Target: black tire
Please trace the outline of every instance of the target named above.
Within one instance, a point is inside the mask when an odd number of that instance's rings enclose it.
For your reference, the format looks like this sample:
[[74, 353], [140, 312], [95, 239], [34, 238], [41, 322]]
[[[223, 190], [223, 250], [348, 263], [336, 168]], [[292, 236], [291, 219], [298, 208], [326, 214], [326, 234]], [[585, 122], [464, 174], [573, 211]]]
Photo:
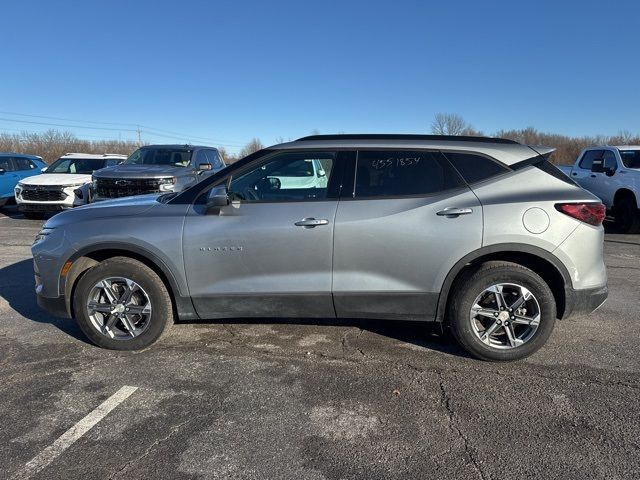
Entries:
[[[136, 260], [125, 257], [114, 257], [100, 263], [85, 273], [78, 282], [73, 295], [73, 305], [74, 317], [84, 334], [95, 344], [104, 348], [116, 350], [141, 350], [154, 344], [173, 323], [174, 319], [172, 300], [163, 281], [151, 268]], [[138, 336], [125, 339], [113, 339], [102, 333], [93, 325], [86, 307], [89, 296], [95, 284], [109, 277], [124, 277], [136, 282], [148, 295], [152, 310], [148, 320], [148, 327]]]
[[621, 233], [630, 234], [640, 232], [640, 214], [635, 199], [629, 195], [625, 195], [617, 199], [613, 210], [616, 229]]
[[[508, 262], [488, 262], [463, 273], [462, 277], [457, 280], [451, 292], [448, 313], [448, 320], [451, 332], [459, 344], [472, 355], [480, 359], [490, 361], [510, 361], [522, 359], [532, 354], [545, 344], [553, 330], [557, 314], [555, 298], [549, 287], [539, 275], [529, 269], [517, 264]], [[513, 283], [527, 288], [534, 296], [540, 306], [540, 319], [538, 327], [527, 342], [509, 349], [496, 348], [483, 342], [474, 331], [470, 317], [472, 307], [477, 297], [486, 289], [500, 283]]]
[[44, 218], [44, 214], [39, 212], [23, 212], [23, 216], [27, 219], [34, 220], [41, 220]]

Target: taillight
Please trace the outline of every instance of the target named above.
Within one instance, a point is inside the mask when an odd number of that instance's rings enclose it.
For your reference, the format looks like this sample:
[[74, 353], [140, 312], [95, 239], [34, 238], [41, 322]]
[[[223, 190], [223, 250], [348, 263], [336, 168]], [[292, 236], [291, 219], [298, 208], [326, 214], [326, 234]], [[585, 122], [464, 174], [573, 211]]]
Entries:
[[601, 203], [560, 203], [555, 205], [555, 208], [559, 211], [580, 221], [595, 226], [601, 225], [605, 218], [606, 214], [606, 207]]

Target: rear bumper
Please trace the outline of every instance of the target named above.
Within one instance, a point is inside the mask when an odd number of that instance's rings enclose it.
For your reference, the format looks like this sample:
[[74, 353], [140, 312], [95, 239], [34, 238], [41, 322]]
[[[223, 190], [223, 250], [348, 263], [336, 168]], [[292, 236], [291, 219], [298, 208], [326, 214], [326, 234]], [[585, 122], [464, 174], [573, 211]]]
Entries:
[[608, 288], [606, 285], [594, 288], [575, 290], [572, 288], [566, 288], [566, 302], [564, 314], [562, 317], [564, 319], [576, 316], [590, 314], [599, 308], [608, 299]]

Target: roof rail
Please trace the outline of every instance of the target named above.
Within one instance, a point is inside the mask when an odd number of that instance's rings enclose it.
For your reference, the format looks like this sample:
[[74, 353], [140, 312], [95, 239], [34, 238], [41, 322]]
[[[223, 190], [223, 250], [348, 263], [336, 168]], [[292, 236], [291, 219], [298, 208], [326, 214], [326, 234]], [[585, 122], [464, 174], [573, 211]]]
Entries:
[[337, 140], [420, 140], [443, 141], [455, 141], [472, 142], [491, 143], [514, 144], [520, 144], [517, 142], [509, 139], [478, 136], [435, 135], [411, 134], [331, 134], [327, 135], [314, 135], [302, 137], [295, 141]]

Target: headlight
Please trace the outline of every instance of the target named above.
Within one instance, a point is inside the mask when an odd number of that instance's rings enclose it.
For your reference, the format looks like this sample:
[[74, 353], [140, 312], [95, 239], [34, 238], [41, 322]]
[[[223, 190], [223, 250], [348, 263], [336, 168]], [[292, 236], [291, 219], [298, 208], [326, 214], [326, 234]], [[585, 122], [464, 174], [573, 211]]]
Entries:
[[20, 196], [20, 195], [22, 191], [22, 187], [21, 185], [17, 185], [14, 190], [15, 194], [16, 197]]
[[176, 177], [172, 177], [168, 178], [162, 178], [158, 180], [159, 185], [159, 189], [162, 191], [172, 191], [175, 185], [176, 181]]
[[36, 236], [34, 240], [34, 244], [45, 239], [46, 237], [52, 233], [54, 229], [52, 228], [43, 228]]
[[93, 178], [92, 179], [91, 186], [92, 190], [96, 191], [95, 190], [97, 189], [97, 179]]

